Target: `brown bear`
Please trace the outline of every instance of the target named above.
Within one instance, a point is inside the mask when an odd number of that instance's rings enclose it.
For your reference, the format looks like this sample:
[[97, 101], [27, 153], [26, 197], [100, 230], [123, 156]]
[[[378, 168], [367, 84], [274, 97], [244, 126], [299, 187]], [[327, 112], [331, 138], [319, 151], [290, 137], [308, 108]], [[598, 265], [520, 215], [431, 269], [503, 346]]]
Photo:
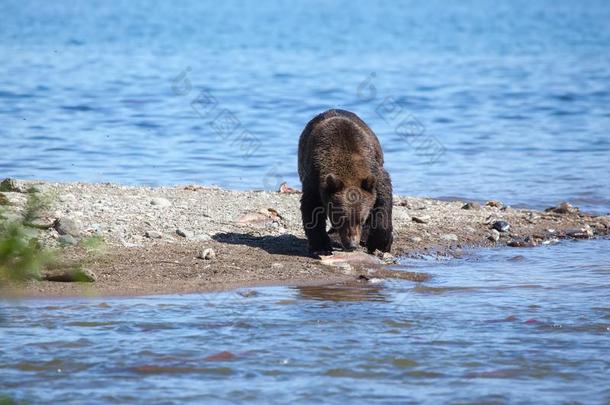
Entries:
[[383, 167], [383, 153], [378, 139], [371, 129], [356, 115], [348, 111], [337, 109], [332, 109], [318, 115], [307, 124], [300, 137], [298, 155], [298, 171], [302, 186], [301, 210], [304, 229], [309, 243], [310, 252], [316, 255], [330, 254], [332, 250], [331, 241], [326, 230], [326, 218], [330, 219], [332, 232], [338, 232], [344, 250], [353, 250], [360, 244], [366, 246], [369, 254], [378, 249], [384, 252], [389, 252], [392, 244], [392, 188], [390, 176]]

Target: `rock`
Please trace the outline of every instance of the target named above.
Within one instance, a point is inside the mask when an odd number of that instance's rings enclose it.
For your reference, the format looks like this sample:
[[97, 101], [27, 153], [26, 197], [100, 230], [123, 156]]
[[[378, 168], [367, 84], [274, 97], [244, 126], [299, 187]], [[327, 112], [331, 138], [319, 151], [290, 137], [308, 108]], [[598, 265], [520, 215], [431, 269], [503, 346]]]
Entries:
[[441, 238], [442, 240], [451, 241], [458, 241], [458, 236], [454, 234], [444, 234], [446, 235], [442, 235]]
[[8, 222], [17, 222], [22, 220], [22, 216], [17, 213], [9, 211], [5, 212], [0, 212], [0, 219], [2, 219]]
[[494, 200], [488, 200], [485, 205], [489, 207], [501, 208], [505, 205], [502, 202]]
[[150, 204], [161, 208], [171, 206], [171, 202], [168, 199], [160, 197], [156, 197], [151, 199]]
[[494, 242], [497, 242], [500, 238], [500, 232], [495, 229], [492, 229], [489, 234], [488, 237], [488, 239]]
[[22, 192], [22, 189], [16, 184], [15, 180], [10, 178], [5, 178], [0, 184], [0, 192]]
[[182, 228], [178, 228], [176, 231], [176, 234], [182, 237], [187, 238], [192, 238], [193, 236], [193, 232], [186, 230]]
[[59, 236], [58, 241], [61, 246], [73, 246], [77, 244], [77, 241], [73, 236], [68, 234], [64, 234], [64, 235]]
[[205, 260], [213, 260], [216, 258], [216, 254], [213, 248], [207, 248], [205, 249], [204, 249], [198, 253], [197, 258]]
[[56, 219], [57, 218], [44, 216], [43, 217], [37, 218], [27, 223], [26, 225], [34, 228], [43, 229], [48, 229], [53, 227], [55, 223]]
[[161, 239], [163, 235], [161, 234], [163, 233], [154, 230], [150, 230], [145, 232], [145, 237], [152, 239]]
[[399, 200], [397, 204], [395, 205], [403, 206], [409, 210], [422, 210], [426, 209], [426, 207], [425, 203], [418, 201], [414, 201], [404, 198], [406, 199]]
[[503, 233], [508, 232], [510, 228], [510, 224], [507, 222], [502, 220], [498, 220], [492, 223], [492, 229], [494, 229], [498, 231]]
[[0, 193], [0, 206], [5, 205], [9, 205], [11, 204], [9, 200], [4, 194]]
[[271, 208], [265, 208], [259, 210], [255, 212], [247, 213], [243, 215], [236, 221], [237, 225], [244, 226], [250, 226], [256, 228], [279, 228], [280, 222], [284, 220], [275, 209]]
[[399, 263], [398, 259], [393, 255], [388, 252], [384, 252], [381, 256], [381, 259], [384, 264], [388, 265], [395, 264]]
[[298, 193], [299, 191], [291, 187], [289, 187], [287, 182], [282, 182], [278, 190], [279, 193], [290, 193], [290, 194], [294, 193]]
[[103, 228], [101, 224], [99, 224], [95, 223], [97, 224], [93, 224], [85, 231], [98, 235], [102, 235], [103, 233]]
[[30, 186], [27, 190], [28, 192], [39, 193], [45, 193], [49, 191], [49, 186], [45, 184], [42, 184], [38, 185], [34, 185]]
[[593, 237], [593, 232], [591, 228], [587, 225], [587, 226], [580, 228], [575, 228], [569, 229], [566, 231], [566, 235], [573, 238], [582, 239], [588, 239], [592, 237]]
[[62, 194], [64, 195], [60, 195], [58, 198], [60, 202], [70, 203], [74, 203], [78, 200], [77, 199], [73, 194]]
[[514, 239], [508, 242], [506, 246], [522, 248], [525, 247], [533, 247], [537, 246], [537, 242], [532, 238], [528, 236], [522, 239]]
[[597, 219], [599, 224], [606, 228], [610, 228], [610, 218], [608, 217], [598, 217]]
[[53, 225], [54, 229], [61, 235], [66, 235], [66, 234], [77, 237], [80, 234], [81, 226], [79, 221], [67, 217], [63, 217], [56, 220]]
[[579, 209], [573, 206], [568, 202], [563, 202], [556, 207], [552, 207], [545, 209], [545, 212], [552, 212], [560, 214], [571, 214], [578, 213]]
[[73, 269], [61, 270], [57, 270], [49, 271], [43, 275], [43, 279], [48, 281], [61, 282], [95, 282], [97, 279], [96, 275], [90, 270], [88, 269], [71, 268]]
[[535, 214], [534, 212], [529, 212], [525, 218], [526, 221], [531, 224], [535, 224], [540, 218], [540, 216]]
[[423, 224], [427, 224], [430, 220], [430, 216], [426, 216], [413, 216], [411, 217], [412, 221], [418, 223]]
[[243, 297], [246, 298], [254, 297], [258, 296], [258, 292], [255, 290], [247, 290], [245, 291], [239, 291], [238, 294]]
[[410, 237], [409, 240], [414, 243], [419, 243], [423, 240], [422, 239], [421, 237], [413, 236], [414, 237]]
[[480, 204], [479, 204], [475, 202], [469, 202], [465, 204], [460, 208], [467, 210], [478, 210], [481, 208]]

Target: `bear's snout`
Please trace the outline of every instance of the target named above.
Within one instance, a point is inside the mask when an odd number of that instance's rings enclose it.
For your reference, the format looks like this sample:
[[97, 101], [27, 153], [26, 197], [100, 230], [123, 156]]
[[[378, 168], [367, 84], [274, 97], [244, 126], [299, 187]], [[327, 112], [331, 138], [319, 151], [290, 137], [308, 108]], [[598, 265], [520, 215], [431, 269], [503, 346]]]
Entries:
[[343, 245], [344, 250], [348, 251], [352, 251], [358, 248], [360, 240], [361, 234], [361, 226], [346, 226], [339, 230], [342, 247]]

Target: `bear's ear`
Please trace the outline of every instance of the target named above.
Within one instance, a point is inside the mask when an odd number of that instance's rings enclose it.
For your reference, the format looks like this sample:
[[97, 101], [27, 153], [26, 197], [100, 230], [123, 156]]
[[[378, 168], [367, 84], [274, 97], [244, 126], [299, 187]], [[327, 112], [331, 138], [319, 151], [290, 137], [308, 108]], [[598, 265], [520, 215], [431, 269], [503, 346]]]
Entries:
[[369, 192], [372, 192], [375, 187], [376, 183], [376, 179], [374, 176], [370, 175], [368, 177], [362, 180], [361, 187], [365, 190]]
[[330, 193], [334, 193], [340, 191], [344, 186], [343, 181], [333, 174], [328, 174], [325, 179], [325, 187], [326, 191]]

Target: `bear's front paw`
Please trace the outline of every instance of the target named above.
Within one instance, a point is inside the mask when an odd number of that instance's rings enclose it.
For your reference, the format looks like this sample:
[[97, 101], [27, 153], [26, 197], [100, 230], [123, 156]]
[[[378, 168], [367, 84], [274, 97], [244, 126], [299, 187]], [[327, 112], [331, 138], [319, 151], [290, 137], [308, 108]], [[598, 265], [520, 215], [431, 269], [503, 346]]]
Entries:
[[316, 247], [310, 247], [309, 250], [310, 255], [314, 256], [315, 257], [327, 256], [332, 255], [332, 248], [330, 244], [329, 245]]
[[391, 231], [383, 233], [371, 233], [368, 238], [366, 244], [367, 250], [369, 254], [374, 254], [375, 250], [379, 250], [382, 252], [390, 252], [392, 246], [393, 240], [393, 236]]

